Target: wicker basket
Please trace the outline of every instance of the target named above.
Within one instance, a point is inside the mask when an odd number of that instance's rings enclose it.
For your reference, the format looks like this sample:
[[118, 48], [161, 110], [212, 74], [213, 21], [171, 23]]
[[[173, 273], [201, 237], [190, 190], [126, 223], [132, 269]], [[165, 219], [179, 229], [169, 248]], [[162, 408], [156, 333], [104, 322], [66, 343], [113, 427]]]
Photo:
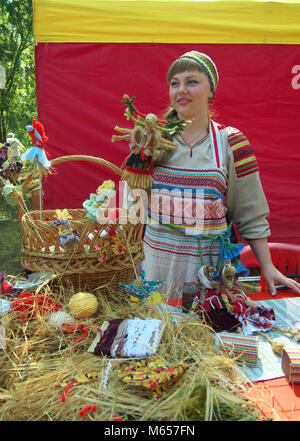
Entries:
[[[79, 233], [79, 243], [74, 247], [69, 249], [60, 247], [58, 229], [53, 223], [56, 216], [55, 210], [38, 210], [30, 212], [25, 212], [23, 204], [20, 200], [19, 207], [19, 216], [23, 239], [22, 244], [21, 258], [22, 266], [34, 272], [50, 272], [56, 274], [58, 280], [64, 285], [72, 284], [75, 290], [89, 289], [94, 290], [98, 288], [112, 292], [120, 291], [120, 283], [131, 283], [136, 277], [135, 267], [144, 259], [142, 238], [143, 232], [142, 222], [135, 225], [129, 222], [125, 223], [129, 212], [125, 209], [119, 209], [119, 218], [114, 225], [115, 230], [118, 236], [126, 246], [126, 252], [119, 254], [107, 261], [99, 260], [100, 251], [95, 249], [95, 245], [101, 240], [104, 230], [108, 231], [112, 224], [104, 224], [94, 223], [86, 218], [86, 211], [82, 209], [69, 209], [71, 227]], [[103, 159], [90, 156], [78, 155], [58, 157], [52, 161], [52, 166], [67, 161], [89, 161], [109, 167], [120, 176], [122, 172], [118, 167]], [[32, 176], [23, 183], [23, 195], [32, 178]]]

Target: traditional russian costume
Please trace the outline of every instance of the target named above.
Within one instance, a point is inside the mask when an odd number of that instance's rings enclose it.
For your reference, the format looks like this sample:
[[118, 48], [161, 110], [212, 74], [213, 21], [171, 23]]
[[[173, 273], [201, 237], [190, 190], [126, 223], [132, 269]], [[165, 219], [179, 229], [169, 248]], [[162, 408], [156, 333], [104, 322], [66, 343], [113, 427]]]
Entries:
[[249, 141], [239, 130], [231, 127], [224, 127], [211, 120], [207, 137], [191, 148], [179, 133], [173, 137], [179, 144], [176, 150], [171, 152], [163, 163], [155, 166], [153, 173], [153, 184], [149, 201], [148, 220], [144, 237], [145, 258], [143, 265], [148, 280], [165, 280], [168, 285], [173, 282], [176, 288], [170, 293], [171, 298], [181, 296], [184, 283], [192, 281], [201, 266], [208, 265], [220, 270], [221, 266], [237, 258], [242, 246], [230, 244], [230, 226], [227, 222], [227, 218], [231, 219], [238, 229], [240, 236], [244, 239], [264, 238], [270, 235], [269, 225], [266, 219], [269, 213], [268, 205], [261, 185], [256, 158]]

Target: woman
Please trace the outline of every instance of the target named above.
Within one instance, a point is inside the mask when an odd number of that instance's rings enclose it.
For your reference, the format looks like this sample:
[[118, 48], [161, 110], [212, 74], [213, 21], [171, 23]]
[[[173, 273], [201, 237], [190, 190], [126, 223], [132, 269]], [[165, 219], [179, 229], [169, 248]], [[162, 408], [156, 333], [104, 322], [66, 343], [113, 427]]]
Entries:
[[174, 282], [176, 289], [171, 292], [170, 297], [182, 296], [183, 283], [192, 281], [202, 265], [213, 265], [218, 271], [232, 256], [237, 264], [237, 272], [242, 271], [236, 258], [240, 248], [229, 243], [230, 227], [225, 219], [231, 218], [243, 239], [247, 240], [258, 260], [272, 295], [276, 294], [276, 283], [282, 284], [300, 293], [300, 284], [282, 275], [272, 264], [267, 239], [270, 234], [269, 225], [266, 219], [269, 213], [268, 207], [260, 181], [256, 159], [251, 146], [245, 135], [235, 128], [222, 126], [211, 119], [208, 105], [213, 99], [218, 81], [218, 70], [209, 56], [195, 51], [186, 53], [173, 62], [168, 72], [169, 94], [171, 106], [165, 119], [185, 120], [186, 124], [183, 134], [175, 134], [173, 141], [179, 142], [176, 150], [161, 156], [154, 169], [149, 214], [149, 219], [144, 238], [145, 259], [143, 267], [148, 280], [164, 280], [168, 283]]

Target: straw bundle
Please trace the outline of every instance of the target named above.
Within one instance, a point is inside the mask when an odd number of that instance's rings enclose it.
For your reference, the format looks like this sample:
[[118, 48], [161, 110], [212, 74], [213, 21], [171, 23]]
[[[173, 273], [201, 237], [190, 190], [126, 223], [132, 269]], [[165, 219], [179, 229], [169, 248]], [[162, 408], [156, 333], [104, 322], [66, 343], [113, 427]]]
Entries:
[[[50, 325], [46, 317], [37, 317], [25, 323], [20, 321], [14, 312], [2, 314], [1, 323], [6, 329], [6, 347], [0, 354], [0, 420], [5, 421], [39, 420], [70, 421], [86, 419], [110, 421], [116, 415], [124, 419], [135, 421], [228, 420], [253, 420], [258, 419], [257, 411], [243, 395], [247, 388], [237, 374], [234, 362], [225, 356], [217, 355], [212, 332], [206, 325], [195, 319], [180, 321], [173, 315], [152, 305], [133, 307], [124, 295], [122, 300], [118, 296], [107, 298], [102, 296], [99, 301], [99, 314], [83, 321], [89, 331], [87, 338], [72, 345], [73, 336], [61, 328]], [[183, 360], [190, 367], [162, 398], [155, 400], [147, 392], [131, 388], [120, 380], [118, 374], [123, 366], [127, 366], [132, 360], [99, 357], [87, 351], [103, 321], [121, 317], [158, 318], [165, 322], [164, 332], [156, 355], [168, 366]], [[97, 372], [96, 378], [91, 381], [71, 387], [62, 401], [64, 390], [59, 384], [84, 372]], [[60, 293], [55, 293], [55, 300], [64, 306], [68, 304], [70, 293], [63, 287]], [[84, 416], [80, 416], [80, 411], [88, 406], [98, 406], [93, 412], [89, 412]], [[44, 290], [51, 296], [49, 287]]]

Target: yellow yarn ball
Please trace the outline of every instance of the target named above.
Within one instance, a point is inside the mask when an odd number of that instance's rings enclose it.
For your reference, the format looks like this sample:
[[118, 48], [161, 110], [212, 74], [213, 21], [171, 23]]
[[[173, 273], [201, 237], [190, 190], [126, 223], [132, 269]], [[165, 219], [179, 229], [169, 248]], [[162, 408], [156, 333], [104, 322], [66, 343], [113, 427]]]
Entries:
[[78, 319], [90, 317], [96, 313], [98, 309], [98, 301], [95, 295], [87, 292], [78, 292], [72, 296], [69, 302], [68, 306], [70, 311], [74, 317]]

